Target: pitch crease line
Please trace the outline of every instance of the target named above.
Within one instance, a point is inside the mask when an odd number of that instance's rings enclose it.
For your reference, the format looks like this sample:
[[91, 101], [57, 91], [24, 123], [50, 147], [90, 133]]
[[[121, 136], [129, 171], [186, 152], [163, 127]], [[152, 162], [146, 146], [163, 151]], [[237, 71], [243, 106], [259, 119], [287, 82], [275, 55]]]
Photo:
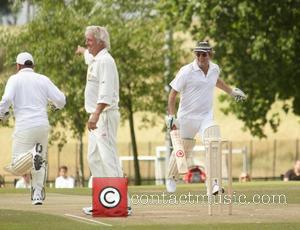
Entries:
[[91, 219], [78, 216], [70, 214], [65, 214], [65, 216], [67, 216], [83, 220], [88, 221], [99, 224], [106, 226], [113, 227], [111, 226], [113, 225], [109, 224], [103, 222], [92, 220]]

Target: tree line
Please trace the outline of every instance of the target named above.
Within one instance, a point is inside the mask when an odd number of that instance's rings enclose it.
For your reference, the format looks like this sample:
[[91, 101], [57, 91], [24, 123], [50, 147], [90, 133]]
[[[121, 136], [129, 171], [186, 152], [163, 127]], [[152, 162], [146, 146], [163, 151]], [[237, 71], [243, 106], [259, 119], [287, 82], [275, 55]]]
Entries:
[[[50, 77], [67, 95], [67, 107], [59, 112], [50, 112], [50, 122], [53, 127], [60, 126], [64, 129], [54, 129], [51, 140], [57, 143], [60, 150], [66, 142], [65, 131], [69, 129], [80, 144], [81, 174], [83, 166], [83, 138], [87, 117], [84, 110], [83, 101], [86, 67], [81, 57], [74, 55], [77, 45], [84, 45], [84, 30], [87, 25], [106, 25], [111, 36], [111, 52], [117, 63], [120, 79], [120, 106], [122, 122], [129, 122], [132, 147], [135, 161], [135, 184], [141, 183], [137, 158], [138, 154], [134, 125], [134, 116], [136, 112], [142, 112], [144, 125], [155, 125], [156, 119], [166, 114], [168, 84], [182, 64], [186, 64], [186, 58], [191, 50], [182, 49], [183, 40], [173, 34], [187, 33], [194, 40], [208, 40], [214, 45], [214, 59], [222, 68], [221, 76], [228, 82], [241, 88], [248, 94], [248, 100], [241, 104], [234, 103], [228, 96], [222, 95], [220, 100], [225, 102], [223, 108], [224, 113], [233, 113], [254, 136], [265, 137], [264, 129], [268, 124], [275, 132], [280, 124], [279, 113], [269, 114], [272, 105], [278, 100], [284, 101], [282, 110], [286, 112], [291, 111], [297, 115], [300, 114], [300, 89], [299, 73], [300, 29], [300, 0], [275, 1], [265, 0], [237, 0], [229, 1], [207, 0], [178, 1], [166, 0], [148, 1], [142, 0], [134, 1], [100, 0], [74, 1], [33, 0], [29, 2], [35, 5], [37, 10], [34, 18], [26, 24], [13, 29], [1, 28], [0, 43], [0, 59], [5, 63], [0, 68], [0, 72], [13, 72], [13, 63], [18, 52], [26, 50], [34, 55], [36, 62], [36, 70]], [[1, 79], [0, 94], [4, 91], [5, 80]], [[192, 43], [190, 49], [196, 44]]]

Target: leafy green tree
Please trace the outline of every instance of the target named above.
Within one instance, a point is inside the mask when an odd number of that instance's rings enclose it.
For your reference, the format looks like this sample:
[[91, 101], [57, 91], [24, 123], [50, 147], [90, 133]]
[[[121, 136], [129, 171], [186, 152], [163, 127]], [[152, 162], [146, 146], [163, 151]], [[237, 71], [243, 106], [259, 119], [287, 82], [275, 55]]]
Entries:
[[271, 107], [276, 100], [284, 101], [282, 109], [286, 112], [292, 110], [296, 115], [300, 115], [300, 83], [299, 79], [300, 71], [297, 66], [300, 61], [300, 0], [279, 1], [263, 0], [226, 0], [222, 1], [216, 0], [199, 0], [181, 4], [177, 7], [177, 11], [185, 9], [183, 15], [187, 15], [181, 21], [183, 25], [190, 27], [194, 40], [210, 39], [215, 46], [215, 58], [222, 68], [222, 76], [226, 81], [243, 89], [248, 95], [248, 100], [243, 103], [236, 103], [230, 98], [226, 96], [221, 97], [222, 101], [227, 101], [228, 106], [223, 108], [224, 113], [233, 113], [244, 122], [245, 128], [249, 129], [252, 134], [261, 138], [265, 137], [264, 128], [268, 124], [275, 132], [280, 124], [280, 117], [278, 112], [270, 114]]
[[11, 14], [11, 7], [12, 3], [8, 0], [3, 0], [1, 1], [0, 2], [0, 24], [4, 23], [3, 22], [3, 17], [8, 15]]
[[9, 12], [10, 14], [10, 7], [9, 0], [2, 0], [0, 3], [0, 16], [7, 15]]
[[[7, 20], [8, 24], [12, 24], [14, 25], [17, 23], [18, 15], [22, 7], [22, 2], [25, 2], [21, 0], [1, 0], [0, 5], [0, 24], [2, 24], [3, 18], [5, 15], [7, 18]], [[28, 0], [28, 4], [29, 2], [29, 0]]]

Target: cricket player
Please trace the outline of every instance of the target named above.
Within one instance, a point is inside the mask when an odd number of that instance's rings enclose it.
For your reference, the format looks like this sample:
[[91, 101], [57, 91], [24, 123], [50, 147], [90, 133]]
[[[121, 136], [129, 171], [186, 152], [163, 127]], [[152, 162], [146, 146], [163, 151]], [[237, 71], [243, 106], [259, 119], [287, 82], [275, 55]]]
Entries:
[[0, 119], [3, 120], [7, 118], [11, 104], [13, 108], [15, 119], [15, 127], [13, 135], [12, 154], [12, 163], [4, 169], [15, 175], [23, 175], [27, 173], [31, 173], [31, 194], [32, 204], [37, 205], [42, 205], [45, 196], [44, 191], [44, 184], [47, 172], [47, 152], [49, 125], [47, 110], [48, 100], [58, 109], [62, 109], [66, 102], [65, 96], [52, 82], [49, 78], [34, 71], [34, 60], [31, 54], [27, 52], [21, 52], [16, 59], [17, 74], [10, 76], [6, 85], [4, 94], [0, 103]]
[[[117, 144], [116, 140], [117, 136], [117, 131], [120, 119], [119, 106], [119, 79], [117, 67], [114, 59], [108, 51], [110, 48], [110, 43], [109, 34], [105, 28], [100, 26], [88, 26], [85, 31], [85, 35], [87, 50], [85, 48], [78, 46], [76, 53], [84, 55], [85, 62], [88, 66], [87, 75], [87, 79], [85, 91], [85, 110], [90, 116], [88, 122], [88, 163], [93, 177], [123, 177], [123, 174], [117, 153]], [[92, 207], [83, 208], [83, 213], [90, 215], [92, 214]], [[131, 209], [128, 205], [128, 210], [130, 215]]]
[[[174, 79], [170, 84], [171, 88], [168, 101], [168, 116], [166, 120], [167, 126], [169, 130], [175, 129], [179, 129], [185, 152], [187, 164], [190, 168], [193, 164], [192, 151], [195, 144], [195, 137], [198, 132], [201, 136], [203, 141], [213, 136], [208, 135], [217, 135], [214, 137], [219, 138], [219, 131], [213, 119], [213, 95], [215, 86], [226, 92], [237, 100], [242, 100], [246, 98], [245, 94], [240, 90], [236, 88], [232, 89], [222, 80], [219, 78], [220, 72], [219, 66], [211, 61], [212, 53], [212, 48], [208, 42], [199, 42], [194, 49], [195, 59], [192, 63], [186, 65], [181, 68]], [[179, 175], [174, 154], [174, 151], [170, 157], [168, 175], [167, 174], [166, 188], [168, 192], [176, 192], [176, 181]], [[175, 116], [176, 108], [175, 110], [176, 97], [180, 92], [180, 102], [176, 120]], [[214, 185], [212, 193], [219, 191], [218, 185]]]

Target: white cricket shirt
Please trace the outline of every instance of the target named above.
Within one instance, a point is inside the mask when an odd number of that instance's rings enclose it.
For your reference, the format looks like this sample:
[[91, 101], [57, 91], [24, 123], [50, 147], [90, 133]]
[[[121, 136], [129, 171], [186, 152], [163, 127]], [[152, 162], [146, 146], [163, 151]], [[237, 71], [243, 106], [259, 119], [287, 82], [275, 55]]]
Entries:
[[209, 62], [209, 67], [206, 77], [205, 75], [198, 65], [196, 59], [193, 62], [182, 67], [179, 71], [176, 76], [170, 84], [171, 87], [176, 91], [180, 93], [180, 101], [179, 108], [177, 114], [177, 118], [199, 119], [203, 118], [212, 112], [213, 98], [214, 89], [216, 85], [217, 80], [219, 76], [220, 72], [219, 66], [215, 63]]
[[18, 180], [16, 184], [15, 188], [30, 188], [31, 186], [30, 182], [28, 183], [23, 179], [25, 178], [22, 178]]
[[106, 49], [102, 49], [92, 60], [85, 61], [88, 63], [87, 79], [85, 91], [85, 108], [88, 113], [92, 113], [96, 111], [97, 104], [102, 103], [110, 105], [106, 107], [105, 110], [112, 109], [118, 109], [119, 95], [119, 78], [117, 68], [115, 62], [113, 58]]
[[55, 188], [74, 188], [74, 179], [71, 177], [63, 178], [65, 177], [60, 176], [56, 178], [55, 183]]
[[13, 105], [14, 114], [15, 118], [15, 131], [41, 126], [49, 126], [47, 111], [48, 100], [52, 102], [59, 109], [63, 108], [66, 102], [65, 96], [52, 82], [49, 78], [43, 75], [34, 72], [34, 70], [30, 68], [25, 68], [20, 70], [17, 74], [11, 76], [7, 82], [4, 94], [0, 103], [0, 113], [4, 113], [8, 111], [10, 106]]

